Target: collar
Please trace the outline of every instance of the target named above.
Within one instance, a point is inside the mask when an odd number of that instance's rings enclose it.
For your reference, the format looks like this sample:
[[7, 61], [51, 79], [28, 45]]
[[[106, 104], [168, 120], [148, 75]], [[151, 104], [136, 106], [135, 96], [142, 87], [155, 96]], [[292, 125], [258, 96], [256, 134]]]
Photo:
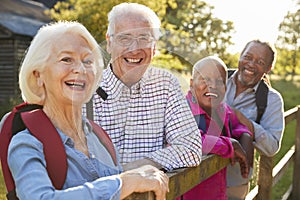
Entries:
[[113, 72], [111, 62], [105, 71], [104, 69], [103, 76], [103, 87], [110, 97], [113, 99], [119, 98], [121, 95], [123, 90], [128, 89], [131, 91], [135, 91], [142, 96], [144, 93], [146, 84], [149, 79], [150, 79], [151, 75], [151, 67], [148, 67], [141, 79], [136, 83], [130, 87], [130, 88], [123, 83]]

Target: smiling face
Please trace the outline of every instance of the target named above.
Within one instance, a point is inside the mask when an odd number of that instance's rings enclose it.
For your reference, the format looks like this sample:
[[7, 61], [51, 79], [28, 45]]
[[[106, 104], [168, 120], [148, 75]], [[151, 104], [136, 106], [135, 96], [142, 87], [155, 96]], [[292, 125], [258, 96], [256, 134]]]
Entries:
[[80, 106], [88, 100], [92, 91], [96, 72], [93, 53], [86, 41], [80, 36], [76, 34], [67, 34], [59, 37], [54, 43], [50, 56], [47, 60], [47, 63], [43, 71], [35, 71], [34, 74], [37, 78], [38, 85], [45, 88], [45, 105], [50, 102], [52, 103], [56, 103], [56, 106], [66, 106], [64, 105]]
[[269, 72], [271, 70], [272, 64], [272, 56], [270, 51], [267, 46], [260, 44], [261, 43], [251, 42], [246, 48], [240, 56], [238, 68], [239, 68], [238, 81], [245, 87], [252, 87], [256, 85], [261, 79], [264, 74]]
[[111, 55], [112, 63], [112, 68], [115, 75], [120, 79], [127, 85], [129, 86], [139, 81], [145, 72], [151, 61], [154, 55], [155, 49], [155, 41], [153, 37], [153, 33], [151, 27], [149, 23], [143, 15], [138, 13], [127, 13], [126, 15], [122, 15], [121, 19], [116, 22], [114, 29], [114, 34], [107, 37], [108, 44], [107, 49]]
[[226, 72], [224, 67], [220, 63], [215, 60], [208, 59], [197, 64], [197, 71], [191, 80], [190, 83], [191, 90], [195, 96], [200, 107], [206, 111], [210, 115], [212, 109], [218, 106], [222, 101], [224, 97], [226, 89]]

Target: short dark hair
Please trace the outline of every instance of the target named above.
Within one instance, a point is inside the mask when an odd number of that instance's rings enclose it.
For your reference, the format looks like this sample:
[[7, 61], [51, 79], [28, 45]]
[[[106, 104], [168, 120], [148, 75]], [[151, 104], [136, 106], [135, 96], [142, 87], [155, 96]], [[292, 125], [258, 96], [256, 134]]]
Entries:
[[276, 54], [277, 52], [274, 46], [272, 45], [268, 42], [264, 42], [258, 39], [254, 40], [252, 40], [248, 42], [242, 51], [240, 55], [242, 55], [247, 48], [251, 43], [257, 43], [264, 46], [270, 51], [271, 55], [271, 62], [270, 64], [272, 65], [272, 69], [274, 66], [276, 61], [275, 57], [276, 59]]

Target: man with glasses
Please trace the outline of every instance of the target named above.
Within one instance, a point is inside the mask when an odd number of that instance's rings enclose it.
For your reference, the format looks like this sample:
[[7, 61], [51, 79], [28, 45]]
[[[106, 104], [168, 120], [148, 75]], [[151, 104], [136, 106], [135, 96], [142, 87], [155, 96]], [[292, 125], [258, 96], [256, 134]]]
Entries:
[[[284, 128], [284, 117], [283, 100], [279, 92], [269, 86], [267, 97], [267, 107], [259, 122], [256, 121], [257, 117], [257, 108], [255, 94], [260, 83], [263, 77], [270, 72], [275, 63], [275, 54], [276, 50], [271, 47], [268, 43], [257, 40], [254, 40], [247, 43], [240, 56], [238, 66], [238, 70], [227, 80], [227, 89], [225, 97], [226, 103], [238, 110], [236, 113], [241, 123], [245, 124], [253, 134], [253, 142], [256, 149], [263, 155], [272, 157], [279, 151]], [[241, 199], [245, 199], [246, 196], [249, 190], [249, 180], [241, 177], [239, 165], [237, 164], [233, 166], [229, 165], [227, 168], [227, 195], [230, 200]]]
[[100, 86], [108, 95], [106, 101], [96, 94], [94, 98], [94, 120], [100, 124], [108, 133], [120, 152], [121, 161], [125, 170], [146, 164], [149, 164], [168, 171], [178, 168], [195, 166], [199, 165], [201, 158], [201, 138], [197, 126], [181, 90], [178, 80], [171, 74], [163, 70], [149, 66], [155, 53], [156, 43], [160, 36], [160, 21], [156, 14], [150, 9], [143, 5], [135, 3], [123, 3], [114, 7], [108, 15], [108, 28], [106, 36], [107, 42], [107, 51], [111, 54], [111, 59], [109, 65], [103, 74], [103, 79]]

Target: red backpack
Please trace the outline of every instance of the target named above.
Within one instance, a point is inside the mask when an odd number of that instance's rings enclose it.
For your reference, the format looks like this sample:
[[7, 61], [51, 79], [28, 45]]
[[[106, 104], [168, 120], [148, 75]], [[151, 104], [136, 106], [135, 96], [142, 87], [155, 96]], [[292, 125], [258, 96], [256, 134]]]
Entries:
[[[12, 137], [19, 132], [27, 128], [33, 136], [40, 140], [43, 145], [46, 163], [47, 163], [47, 171], [52, 183], [56, 189], [62, 189], [64, 184], [67, 172], [67, 159], [65, 149], [59, 134], [49, 119], [43, 111], [41, 105], [23, 103], [13, 108], [12, 113], [9, 113], [3, 124], [0, 134], [0, 155], [3, 175], [8, 193], [6, 194], [8, 200], [18, 199], [15, 192], [15, 184], [7, 163], [7, 159], [8, 147]], [[117, 164], [116, 157], [116, 153], [112, 141], [104, 130], [94, 122], [90, 121], [94, 131], [98, 137], [100, 142], [104, 145], [112, 157], [115, 165]]]

